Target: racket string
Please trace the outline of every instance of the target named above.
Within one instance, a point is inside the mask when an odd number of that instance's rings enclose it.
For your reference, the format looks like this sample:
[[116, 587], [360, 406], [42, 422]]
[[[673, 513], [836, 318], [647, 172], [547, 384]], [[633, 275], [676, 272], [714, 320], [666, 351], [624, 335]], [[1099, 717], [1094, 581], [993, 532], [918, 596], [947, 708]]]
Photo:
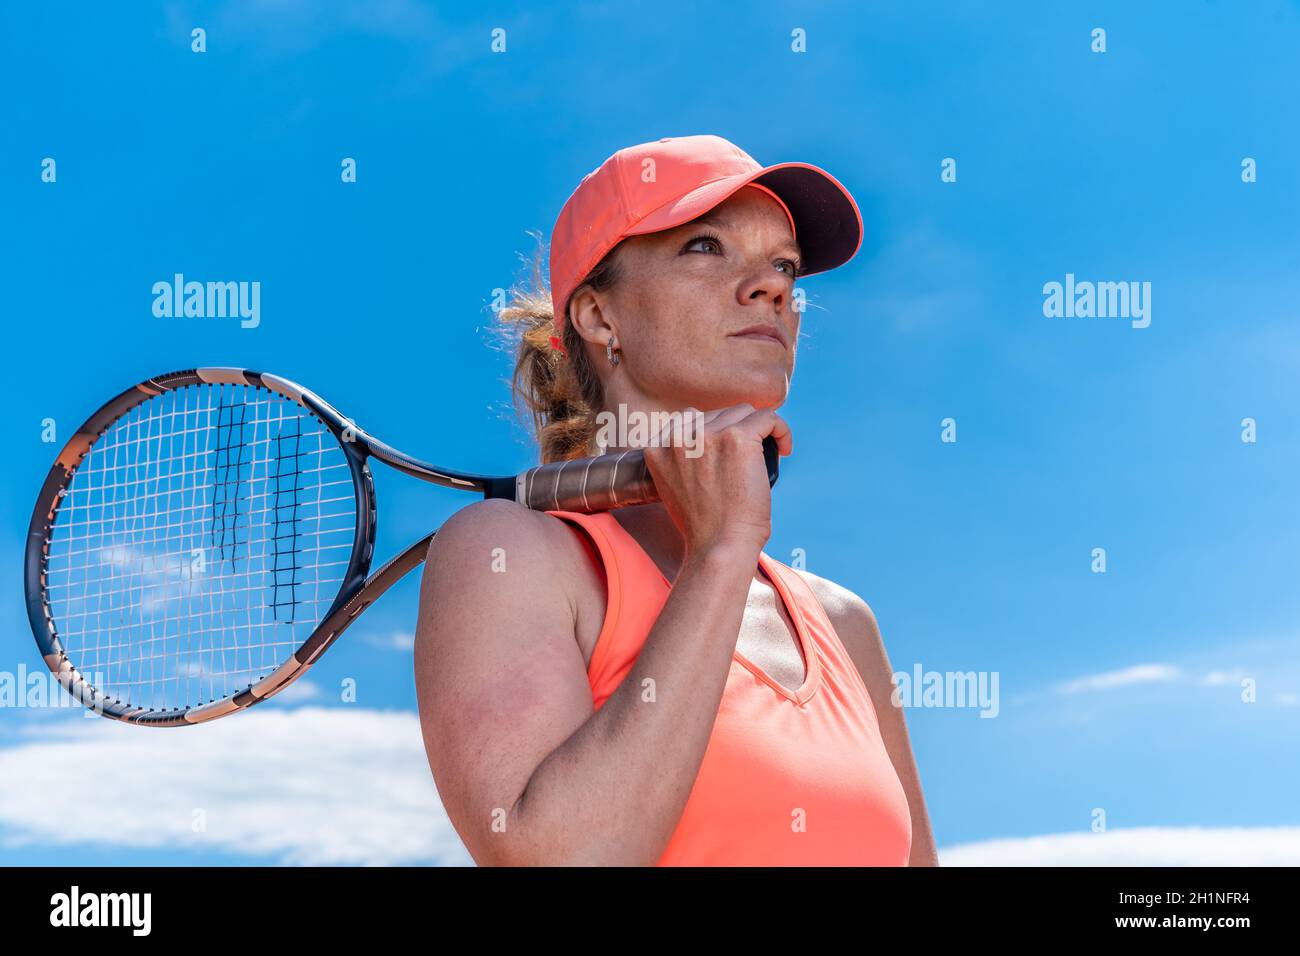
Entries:
[[[277, 669], [309, 635], [337, 595], [350, 562], [338, 552], [351, 549], [357, 520], [349, 464], [335, 437], [305, 409], [275, 394], [244, 385], [188, 385], [151, 398], [116, 421], [84, 457], [60, 505], [47, 550], [47, 597], [58, 635], [71, 663], [106, 696], [150, 710], [173, 710], [231, 696]], [[349, 478], [332, 480], [345, 468]]]

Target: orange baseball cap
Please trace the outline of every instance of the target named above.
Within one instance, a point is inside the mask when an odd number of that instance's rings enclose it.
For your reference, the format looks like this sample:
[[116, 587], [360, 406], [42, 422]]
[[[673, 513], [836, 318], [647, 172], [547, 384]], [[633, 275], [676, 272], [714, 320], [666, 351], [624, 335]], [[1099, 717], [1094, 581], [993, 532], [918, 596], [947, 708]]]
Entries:
[[791, 162], [764, 167], [737, 146], [714, 134], [663, 139], [621, 149], [584, 177], [559, 214], [550, 242], [550, 277], [556, 329], [561, 331], [567, 321], [568, 300], [581, 282], [609, 251], [626, 237], [652, 233], [680, 226], [711, 210], [745, 186], [755, 184], [784, 205], [804, 263], [800, 276], [822, 273], [850, 261], [863, 242], [862, 214], [848, 191], [824, 170], [808, 164]]

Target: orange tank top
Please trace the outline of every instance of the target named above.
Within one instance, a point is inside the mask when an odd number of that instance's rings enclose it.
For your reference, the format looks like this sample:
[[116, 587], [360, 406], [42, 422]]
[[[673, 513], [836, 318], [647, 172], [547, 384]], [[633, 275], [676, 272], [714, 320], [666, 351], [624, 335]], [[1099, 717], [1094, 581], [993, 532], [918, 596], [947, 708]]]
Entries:
[[[799, 638], [806, 664], [805, 683], [796, 691], [787, 690], [736, 650], [706, 751], [681, 817], [657, 866], [907, 866], [912, 839], [908, 801], [883, 744], [873, 703], [857, 669], [808, 583], [790, 568], [760, 552], [759, 562], [784, 604]], [[607, 612], [587, 671], [595, 709], [599, 709], [630, 671], [672, 587], [636, 540], [610, 514], [548, 513], [582, 527], [596, 545], [607, 582]]]

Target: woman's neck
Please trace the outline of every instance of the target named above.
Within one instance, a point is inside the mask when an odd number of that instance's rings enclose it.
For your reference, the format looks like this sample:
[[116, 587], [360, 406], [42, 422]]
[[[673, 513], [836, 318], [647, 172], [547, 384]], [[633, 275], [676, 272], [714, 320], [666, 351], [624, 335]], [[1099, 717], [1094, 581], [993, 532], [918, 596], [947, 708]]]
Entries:
[[654, 503], [616, 509], [609, 512], [637, 542], [662, 572], [669, 582], [674, 581], [684, 559], [685, 542], [663, 503]]

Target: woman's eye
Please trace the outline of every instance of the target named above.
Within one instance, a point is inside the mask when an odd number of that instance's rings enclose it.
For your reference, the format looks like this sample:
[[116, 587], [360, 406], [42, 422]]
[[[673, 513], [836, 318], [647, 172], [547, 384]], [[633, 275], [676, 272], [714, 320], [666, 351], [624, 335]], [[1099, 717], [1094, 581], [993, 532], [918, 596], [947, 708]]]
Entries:
[[787, 269], [787, 273], [792, 279], [798, 277], [798, 267], [792, 260], [779, 260], [777, 264], [778, 268]]
[[698, 237], [689, 241], [686, 247], [686, 251], [693, 251], [698, 247], [704, 247], [699, 251], [706, 251], [716, 253], [721, 253], [721, 243], [716, 239], [708, 237]]

